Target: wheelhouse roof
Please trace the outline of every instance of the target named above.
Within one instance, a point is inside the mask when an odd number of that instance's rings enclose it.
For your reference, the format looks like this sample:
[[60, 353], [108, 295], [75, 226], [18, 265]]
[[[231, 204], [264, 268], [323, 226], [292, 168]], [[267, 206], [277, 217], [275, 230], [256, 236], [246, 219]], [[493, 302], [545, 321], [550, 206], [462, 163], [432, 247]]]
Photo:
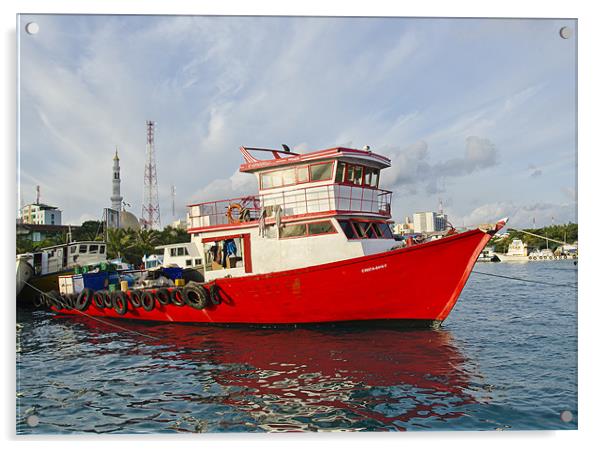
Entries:
[[[385, 168], [390, 166], [390, 159], [384, 156], [374, 153], [369, 150], [362, 150], [343, 147], [336, 147], [303, 154], [290, 153], [280, 150], [258, 149], [242, 146], [240, 150], [246, 162], [240, 166], [240, 172], [253, 172], [276, 167], [292, 165], [307, 162], [313, 162], [321, 160], [330, 160], [334, 158], [352, 158], [368, 161], [376, 165], [380, 168]], [[272, 152], [273, 159], [262, 160], [254, 157], [251, 153], [253, 150]]]

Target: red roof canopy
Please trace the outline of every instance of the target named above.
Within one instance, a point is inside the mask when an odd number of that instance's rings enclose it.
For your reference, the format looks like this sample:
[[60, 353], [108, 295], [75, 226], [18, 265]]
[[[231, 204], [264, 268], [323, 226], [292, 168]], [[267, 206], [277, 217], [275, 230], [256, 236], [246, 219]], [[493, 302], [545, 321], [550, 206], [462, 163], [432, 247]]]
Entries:
[[[384, 156], [374, 153], [369, 150], [363, 150], [341, 147], [336, 147], [303, 154], [290, 153], [279, 150], [275, 150], [257, 149], [245, 147], [240, 147], [240, 150], [246, 162], [240, 166], [240, 172], [252, 172], [264, 169], [301, 163], [303, 162], [344, 157], [354, 157], [369, 160], [374, 163], [378, 164], [382, 169], [390, 166], [390, 159]], [[266, 151], [273, 153], [273, 159], [263, 160], [255, 158], [250, 152], [255, 150]]]

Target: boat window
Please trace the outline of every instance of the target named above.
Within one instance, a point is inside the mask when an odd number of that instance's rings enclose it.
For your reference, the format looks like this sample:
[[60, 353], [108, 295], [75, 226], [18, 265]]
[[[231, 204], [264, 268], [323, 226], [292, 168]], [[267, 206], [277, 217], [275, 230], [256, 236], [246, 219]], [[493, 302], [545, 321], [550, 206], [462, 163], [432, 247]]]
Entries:
[[378, 223], [378, 228], [380, 229], [383, 236], [383, 238], [385, 238], [392, 239], [393, 237], [390, 227], [385, 223]]
[[344, 178], [345, 166], [347, 165], [343, 162], [338, 161], [337, 166], [335, 179], [335, 182], [343, 182]]
[[363, 176], [363, 167], [358, 165], [348, 165], [347, 170], [346, 182], [351, 183], [357, 185], [361, 185]]
[[297, 167], [297, 182], [300, 183], [308, 182], [309, 180], [309, 167], [307, 166], [299, 166], [301, 167]]
[[353, 221], [352, 224], [355, 231], [355, 232], [359, 238], [366, 238], [367, 234], [366, 223], [358, 222]]
[[87, 245], [79, 245], [79, 253], [86, 253], [87, 251]]
[[375, 238], [379, 238], [379, 236], [377, 232], [375, 230], [375, 223], [366, 223], [366, 235], [370, 238], [374, 239]]
[[199, 259], [195, 259], [195, 264], [196, 266], [201, 265], [202, 265], [202, 259], [198, 258]]
[[181, 256], [188, 255], [188, 253], [185, 247], [178, 247], [177, 250], [177, 256]]
[[308, 235], [318, 235], [322, 234], [335, 233], [336, 231], [333, 225], [330, 221], [324, 221], [320, 222], [308, 223]]
[[73, 245], [75, 246], [71, 246], [70, 249], [70, 253], [73, 254], [76, 252], [77, 248], [77, 246]]
[[280, 187], [282, 184], [282, 178], [279, 171], [273, 172], [261, 173], [261, 185], [263, 189], [267, 188]]
[[283, 227], [280, 231], [280, 238], [285, 238], [305, 236], [307, 231], [306, 228], [306, 224], [288, 224]]
[[282, 185], [286, 186], [290, 185], [294, 185], [296, 182], [296, 170], [293, 168], [285, 170], [284, 170], [280, 173], [282, 173]]
[[326, 163], [322, 163], [313, 165], [310, 166], [310, 175], [312, 181], [322, 181], [331, 179], [332, 175], [333, 162]]
[[98, 245], [90, 245], [89, 248], [89, 253], [94, 254], [98, 253]]
[[102, 254], [106, 253], [105, 252], [105, 245], [100, 245], [99, 249], [99, 253]]
[[364, 179], [364, 184], [365, 186], [376, 187], [378, 186], [378, 182], [379, 172], [377, 169], [367, 167], [365, 168]]
[[170, 248], [170, 256], [172, 257], [176, 257], [177, 253], [177, 252], [176, 248]]
[[339, 223], [343, 231], [348, 239], [355, 239], [356, 237], [351, 224], [350, 221], [346, 220], [339, 220]]
[[[237, 268], [245, 268], [245, 272], [250, 272], [251, 267], [246, 267], [244, 263], [246, 251], [251, 250], [246, 245], [243, 237], [229, 237], [225, 236], [217, 241], [203, 242], [203, 248], [205, 255], [205, 260], [204, 271], [210, 271]], [[200, 259], [195, 259], [196, 265], [202, 265], [203, 261]], [[187, 267], [191, 261], [189, 258], [186, 262]]]
[[192, 266], [192, 260], [190, 259], [186, 259], [186, 266]]

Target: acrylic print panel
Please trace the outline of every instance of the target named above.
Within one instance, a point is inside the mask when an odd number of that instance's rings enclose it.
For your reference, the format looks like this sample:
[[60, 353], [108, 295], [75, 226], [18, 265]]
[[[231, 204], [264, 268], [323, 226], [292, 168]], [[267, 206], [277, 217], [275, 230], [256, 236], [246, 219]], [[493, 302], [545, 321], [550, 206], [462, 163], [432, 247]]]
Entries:
[[17, 226], [17, 434], [343, 431], [577, 429], [577, 359], [576, 74], [577, 22], [569, 19], [513, 19], [22, 15], [18, 19], [18, 170], [19, 212]]

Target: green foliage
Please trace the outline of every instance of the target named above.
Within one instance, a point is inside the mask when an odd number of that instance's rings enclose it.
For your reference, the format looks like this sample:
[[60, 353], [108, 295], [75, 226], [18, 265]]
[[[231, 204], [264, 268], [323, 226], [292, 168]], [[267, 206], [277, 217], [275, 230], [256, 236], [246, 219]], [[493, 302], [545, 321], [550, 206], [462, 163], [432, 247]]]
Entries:
[[[560, 241], [564, 241], [571, 244], [578, 240], [578, 225], [574, 223], [569, 223], [564, 225], [557, 225], [534, 229], [523, 229], [527, 232]], [[504, 239], [497, 237], [492, 240], [495, 252], [505, 253], [513, 239], [521, 239], [529, 248], [533, 250], [546, 248], [546, 240], [524, 233], [519, 230], [510, 229], [508, 232], [509, 237]], [[562, 244], [548, 240], [548, 247], [553, 251]]]
[[190, 242], [190, 235], [184, 230], [168, 226], [161, 231], [151, 230], [139, 230], [109, 229], [107, 242], [109, 258], [121, 257], [125, 261], [137, 265], [141, 265], [143, 256], [152, 254], [156, 252], [155, 246], [166, 245], [177, 243]]
[[92, 241], [96, 240], [100, 241], [104, 239], [104, 222], [100, 221], [89, 220], [82, 223], [78, 229], [74, 228], [72, 232], [72, 241]]

